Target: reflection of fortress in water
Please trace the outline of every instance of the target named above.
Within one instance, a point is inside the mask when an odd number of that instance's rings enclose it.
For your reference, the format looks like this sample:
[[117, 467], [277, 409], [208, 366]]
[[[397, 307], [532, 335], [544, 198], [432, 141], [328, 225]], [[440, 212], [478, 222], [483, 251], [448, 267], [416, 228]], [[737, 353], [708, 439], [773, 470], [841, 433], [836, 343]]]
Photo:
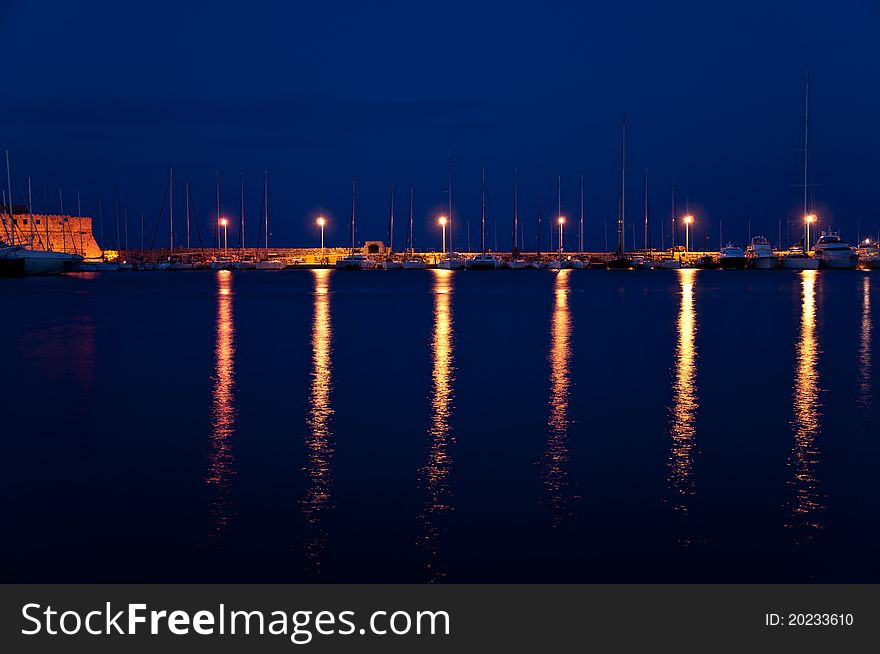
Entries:
[[34, 250], [49, 250], [81, 255], [86, 258], [98, 258], [102, 256], [102, 250], [94, 238], [92, 230], [92, 218], [60, 215], [29, 214], [16, 204], [13, 208], [13, 213], [10, 225], [10, 218], [4, 206], [2, 210], [0, 240], [22, 244], [26, 244]]

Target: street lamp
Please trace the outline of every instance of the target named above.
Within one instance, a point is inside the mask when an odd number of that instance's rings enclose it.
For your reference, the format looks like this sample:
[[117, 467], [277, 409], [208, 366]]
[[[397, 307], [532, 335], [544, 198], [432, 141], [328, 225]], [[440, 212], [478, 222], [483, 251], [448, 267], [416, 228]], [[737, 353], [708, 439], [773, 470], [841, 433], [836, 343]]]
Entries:
[[686, 237], [685, 252], [689, 252], [689, 227], [694, 221], [694, 216], [689, 214], [683, 218], [686, 226]]
[[225, 217], [220, 220], [220, 224], [223, 228], [224, 236], [224, 255], [228, 254], [227, 253], [228, 247], [227, 229], [228, 221]]
[[448, 220], [446, 216], [441, 215], [438, 220], [438, 221], [442, 228], [442, 253], [445, 254], [446, 252], [446, 227]]
[[325, 256], [324, 233], [324, 229], [326, 222], [325, 216], [319, 216], [316, 221], [321, 230], [321, 264], [325, 263]]
[[809, 214], [804, 217], [805, 227], [805, 234], [804, 253], [807, 254], [809, 253], [810, 245], [810, 225], [817, 221], [817, 216], [814, 214]]
[[558, 216], [559, 234], [559, 254], [560, 258], [562, 257], [563, 247], [563, 226], [565, 222], [565, 216]]

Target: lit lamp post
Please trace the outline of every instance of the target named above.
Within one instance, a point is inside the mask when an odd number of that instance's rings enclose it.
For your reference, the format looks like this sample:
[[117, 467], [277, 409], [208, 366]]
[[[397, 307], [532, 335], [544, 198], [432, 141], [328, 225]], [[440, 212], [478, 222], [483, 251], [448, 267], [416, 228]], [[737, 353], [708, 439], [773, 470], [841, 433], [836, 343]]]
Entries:
[[326, 222], [325, 216], [319, 216], [316, 222], [321, 230], [321, 263], [324, 264], [325, 262], [325, 256], [324, 233], [324, 229]]
[[562, 258], [563, 246], [563, 226], [565, 222], [565, 217], [559, 215], [558, 219], [559, 233], [559, 255], [560, 259]]
[[446, 233], [447, 217], [441, 215], [438, 220], [439, 224], [441, 225], [442, 231], [442, 253], [445, 254], [446, 252]]
[[690, 225], [694, 222], [694, 216], [689, 214], [683, 218], [686, 226], [686, 237], [685, 252], [689, 252], [689, 229]]
[[227, 229], [228, 221], [225, 217], [220, 220], [220, 224], [223, 228], [224, 236], [224, 257], [227, 253], [228, 247], [228, 240], [227, 236], [228, 234]]
[[805, 227], [805, 234], [804, 253], [809, 255], [810, 245], [810, 225], [817, 221], [817, 216], [814, 214], [809, 214], [804, 217]]

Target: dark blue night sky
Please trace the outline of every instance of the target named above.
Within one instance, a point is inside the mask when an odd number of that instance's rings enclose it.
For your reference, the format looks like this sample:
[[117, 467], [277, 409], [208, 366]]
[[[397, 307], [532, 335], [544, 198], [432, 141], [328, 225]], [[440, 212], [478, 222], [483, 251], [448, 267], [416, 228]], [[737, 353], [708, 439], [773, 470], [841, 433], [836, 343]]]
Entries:
[[[519, 168], [527, 244], [533, 243], [536, 196], [543, 193], [545, 214], [555, 210], [556, 174], [562, 174], [563, 213], [576, 216], [578, 174], [586, 176], [586, 246], [603, 248], [605, 221], [611, 238], [619, 188], [619, 119], [628, 115], [628, 219], [641, 221], [643, 168], [650, 167], [655, 246], [660, 244], [660, 223], [668, 226], [671, 185], [697, 217], [696, 237], [717, 247], [721, 220], [725, 240], [746, 241], [749, 228], [776, 241], [777, 222], [800, 216], [804, 70], [811, 69], [815, 200], [821, 223], [834, 225], [850, 240], [880, 227], [876, 181], [880, 176], [880, 4], [875, 0], [740, 2], [721, 9], [714, 3], [453, 3], [213, 3], [191, 8], [184, 3], [84, 3], [5, 0], [0, 5], [3, 51], [0, 145], [10, 148], [17, 190], [33, 176], [39, 210], [46, 181], [53, 211], [62, 186], [68, 210], [79, 187], [87, 213], [95, 214], [99, 192], [108, 208], [117, 185], [123, 205], [155, 222], [171, 165], [175, 170], [176, 213], [183, 214], [183, 178], [191, 179], [203, 232], [213, 223], [214, 171], [221, 170], [225, 208], [237, 217], [239, 174], [247, 175], [250, 243], [255, 240], [263, 169], [270, 170], [272, 231], [275, 245], [318, 243], [313, 217], [321, 210], [332, 216], [327, 243], [346, 244], [351, 177], [358, 177], [359, 239], [385, 238], [389, 184], [395, 183], [401, 219], [409, 185], [416, 187], [416, 247], [440, 247], [434, 218], [446, 201], [447, 152], [452, 148], [459, 248], [464, 246], [464, 219], [470, 219], [474, 241], [478, 238], [480, 165], [488, 166], [491, 219], [497, 220], [498, 247], [509, 248], [514, 166]], [[403, 242], [403, 220], [395, 238]], [[565, 238], [574, 245], [573, 226]]]

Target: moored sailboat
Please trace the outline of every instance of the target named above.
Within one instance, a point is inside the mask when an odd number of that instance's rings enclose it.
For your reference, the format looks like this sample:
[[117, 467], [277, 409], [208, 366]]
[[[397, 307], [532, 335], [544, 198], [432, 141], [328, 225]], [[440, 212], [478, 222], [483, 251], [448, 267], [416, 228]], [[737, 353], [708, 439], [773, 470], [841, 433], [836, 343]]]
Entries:
[[623, 116], [621, 130], [621, 187], [618, 211], [618, 238], [617, 249], [614, 258], [607, 262], [606, 267], [613, 270], [630, 270], [634, 269], [634, 264], [632, 260], [626, 256], [625, 247], [625, 150], [626, 128], [626, 116]]
[[819, 268], [819, 260], [810, 255], [810, 224], [815, 221], [815, 215], [810, 212], [810, 203], [809, 152], [809, 72], [805, 78], [805, 104], [804, 127], [804, 156], [803, 179], [803, 210], [804, 232], [801, 247], [797, 249], [793, 248], [782, 259], [782, 267], [787, 269], [802, 270], [815, 270]]
[[466, 261], [465, 267], [470, 270], [495, 270], [498, 266], [498, 261], [495, 256], [487, 251], [485, 241], [486, 228], [485, 225], [486, 188], [485, 177], [485, 165], [482, 169], [481, 186], [481, 253]]
[[363, 254], [355, 251], [356, 233], [356, 183], [354, 179], [352, 182], [352, 199], [350, 229], [350, 251], [348, 255], [336, 260], [335, 265], [336, 269], [341, 270], [357, 270], [366, 269], [374, 266], [375, 264]]
[[406, 255], [402, 265], [403, 269], [407, 270], [426, 269], [426, 262], [420, 257], [416, 257], [414, 253], [413, 242], [413, 188], [410, 186], [409, 201], [409, 217], [407, 234]]

